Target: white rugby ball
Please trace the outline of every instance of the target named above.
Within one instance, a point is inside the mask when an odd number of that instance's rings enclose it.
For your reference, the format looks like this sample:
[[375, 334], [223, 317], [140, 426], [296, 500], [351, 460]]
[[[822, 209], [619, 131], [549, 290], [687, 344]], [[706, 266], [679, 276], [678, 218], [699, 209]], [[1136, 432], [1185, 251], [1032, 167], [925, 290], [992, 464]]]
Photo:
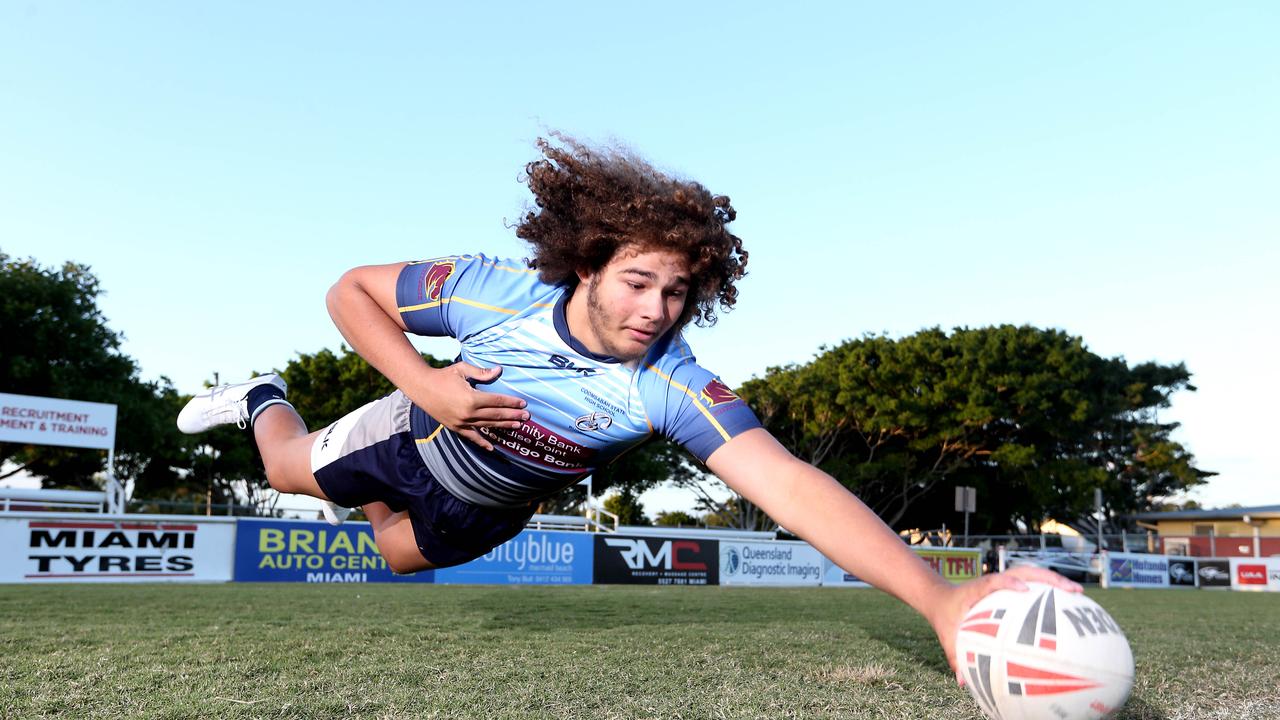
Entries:
[[956, 651], [966, 686], [986, 716], [994, 720], [1026, 720], [1048, 718], [1059, 720], [1093, 720], [1109, 717], [1125, 703], [1132, 686], [1134, 668], [1131, 648], [1121, 629], [1104, 609], [1083, 594], [1065, 592], [1041, 583], [1030, 582], [1028, 592], [1001, 590], [986, 596], [965, 615], [957, 632]]

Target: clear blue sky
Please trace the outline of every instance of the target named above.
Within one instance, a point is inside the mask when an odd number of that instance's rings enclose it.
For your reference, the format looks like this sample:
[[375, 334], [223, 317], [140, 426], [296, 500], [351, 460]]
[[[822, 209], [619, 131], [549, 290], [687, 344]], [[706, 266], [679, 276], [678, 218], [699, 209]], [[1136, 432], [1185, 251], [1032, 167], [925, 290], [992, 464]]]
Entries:
[[[1184, 423], [1178, 436], [1218, 478], [1196, 496], [1207, 503], [1280, 503], [1274, 432], [1280, 224], [1280, 5], [1273, 3], [828, 3], [783, 10], [775, 3], [530, 4], [131, 3], [33, 2], [0, 4], [0, 250], [54, 264], [70, 259], [92, 265], [107, 291], [101, 305], [148, 378], [166, 375], [190, 392], [216, 371], [229, 380], [341, 342], [323, 307], [324, 290], [348, 267], [466, 251], [525, 254], [503, 221], [519, 216], [528, 196], [516, 179], [537, 135], [554, 127], [590, 140], [621, 139], [655, 163], [733, 197], [751, 261], [739, 308], [714, 329], [690, 335], [701, 360], [735, 385], [772, 365], [807, 361], [821, 346], [873, 331], [902, 336], [924, 327], [1026, 323], [1077, 333], [1101, 355], [1187, 364], [1200, 391], [1180, 394], [1165, 418]], [[428, 340], [422, 349], [449, 356], [450, 344]]]

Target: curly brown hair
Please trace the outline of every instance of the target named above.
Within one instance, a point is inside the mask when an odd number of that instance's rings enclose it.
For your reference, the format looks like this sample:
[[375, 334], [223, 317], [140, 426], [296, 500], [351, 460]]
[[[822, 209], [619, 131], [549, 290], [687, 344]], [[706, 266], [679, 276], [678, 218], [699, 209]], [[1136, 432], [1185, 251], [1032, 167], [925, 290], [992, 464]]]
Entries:
[[598, 272], [624, 247], [640, 251], [667, 250], [686, 256], [691, 274], [690, 296], [676, 325], [677, 329], [692, 320], [701, 327], [715, 324], [717, 306], [726, 313], [735, 305], [738, 293], [735, 282], [744, 276], [748, 257], [740, 239], [725, 227], [737, 216], [728, 196], [713, 195], [699, 183], [671, 178], [629, 151], [613, 147], [593, 148], [565, 135], [552, 132], [557, 144], [540, 137], [536, 144], [544, 157], [527, 164], [525, 179], [537, 204], [515, 226], [516, 235], [531, 244], [533, 255], [528, 264], [549, 284], [576, 284], [578, 271]]

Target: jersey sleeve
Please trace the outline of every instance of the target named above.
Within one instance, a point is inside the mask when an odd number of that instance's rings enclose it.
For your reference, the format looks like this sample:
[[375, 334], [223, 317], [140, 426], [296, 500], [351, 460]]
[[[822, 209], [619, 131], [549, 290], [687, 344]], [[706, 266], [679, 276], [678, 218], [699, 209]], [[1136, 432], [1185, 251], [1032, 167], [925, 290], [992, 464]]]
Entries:
[[536, 304], [550, 287], [539, 281], [535, 270], [530, 269], [521, 261], [499, 259], [477, 254], [444, 257], [408, 263], [398, 277], [396, 294], [399, 313], [410, 333], [428, 336], [449, 336], [462, 340], [496, 325]]
[[655, 430], [685, 448], [702, 462], [729, 440], [748, 430], [762, 426], [748, 405], [713, 373], [698, 365], [690, 356], [679, 363], [647, 366], [645, 371], [652, 373], [649, 395], [652, 401], [645, 403]]

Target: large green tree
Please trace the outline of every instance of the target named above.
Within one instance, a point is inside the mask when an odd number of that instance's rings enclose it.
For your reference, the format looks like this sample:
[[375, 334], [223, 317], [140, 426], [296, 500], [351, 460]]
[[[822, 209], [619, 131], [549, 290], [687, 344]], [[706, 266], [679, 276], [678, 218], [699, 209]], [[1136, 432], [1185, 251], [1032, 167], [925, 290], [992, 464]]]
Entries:
[[[178, 399], [167, 379], [147, 383], [140, 379], [136, 362], [120, 350], [122, 336], [110, 328], [97, 303], [102, 291], [99, 281], [88, 266], [70, 262], [58, 267], [43, 267], [35, 259], [18, 260], [0, 251], [0, 391], [37, 396], [117, 404], [116, 473], [123, 481], [174, 482], [182, 471], [168, 462], [183, 455], [183, 442], [172, 421], [172, 406]], [[7, 475], [26, 470], [48, 486], [92, 489], [98, 485], [94, 475], [104, 469], [104, 452], [92, 450], [10, 444], [0, 444], [0, 461], [11, 463]], [[158, 462], [152, 460], [159, 448], [165, 456]]]
[[[289, 386], [289, 399], [312, 431], [320, 429], [367, 403], [385, 396], [395, 390], [395, 386], [362, 357], [343, 345], [336, 353], [326, 348], [312, 354], [300, 354], [289, 362], [279, 373]], [[438, 359], [425, 353], [422, 358], [430, 365], [437, 368], [449, 365], [450, 361]]]
[[973, 530], [997, 532], [1036, 525], [1048, 515], [1071, 522], [1089, 515], [1095, 489], [1103, 489], [1108, 511], [1113, 515], [1146, 508], [1204, 481], [1209, 474], [1196, 468], [1191, 454], [1169, 436], [1178, 424], [1159, 422], [1158, 413], [1178, 390], [1194, 390], [1185, 366], [1148, 363], [1131, 366], [1121, 358], [1103, 358], [1087, 350], [1082, 340], [1057, 330], [1007, 326], [946, 331], [933, 328], [899, 340], [881, 336], [863, 337], [825, 350], [809, 364], [773, 368], [740, 389], [770, 431], [799, 456], [827, 471], [860, 496], [891, 525], [929, 527], [955, 522], [952, 487], [965, 484], [979, 487], [979, 509]]

